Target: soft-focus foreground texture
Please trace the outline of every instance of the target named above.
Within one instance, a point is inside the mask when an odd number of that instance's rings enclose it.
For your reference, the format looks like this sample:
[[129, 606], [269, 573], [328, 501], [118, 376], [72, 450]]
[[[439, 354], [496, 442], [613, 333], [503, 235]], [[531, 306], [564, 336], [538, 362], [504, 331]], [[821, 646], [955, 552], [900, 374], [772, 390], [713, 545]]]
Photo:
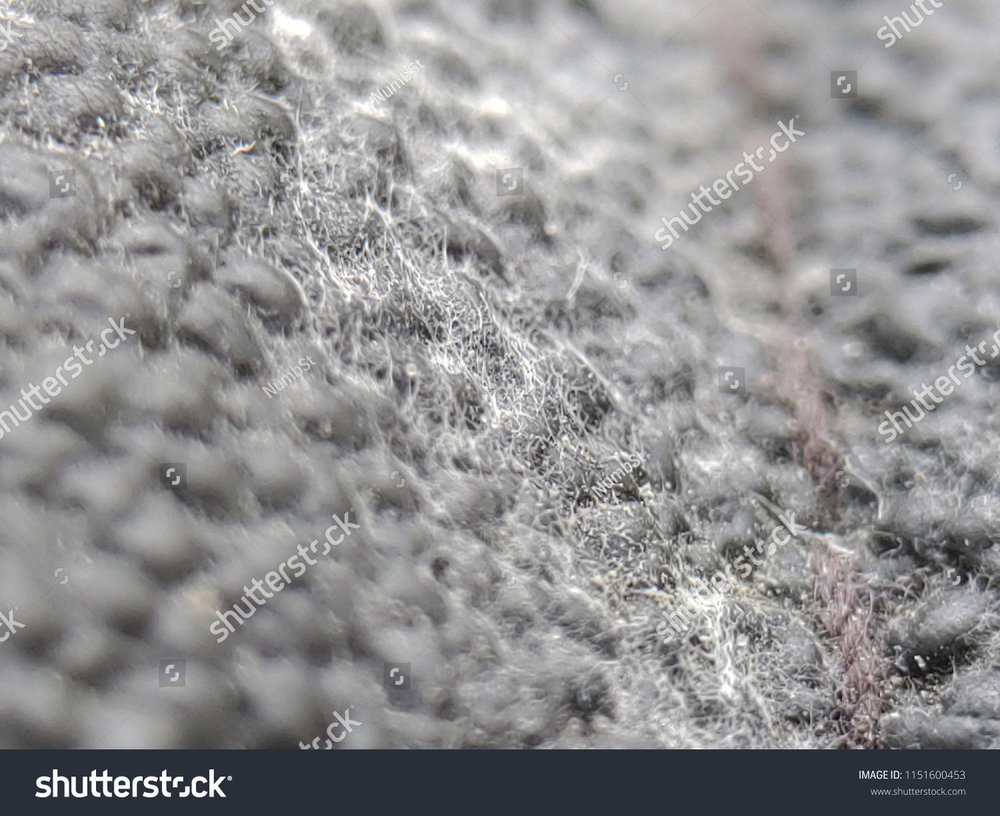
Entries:
[[[1000, 747], [997, 460], [999, 363], [983, 366], [933, 413], [888, 445], [876, 426], [999, 325], [996, 203], [1000, 180], [1000, 12], [985, 3], [953, 0], [888, 50], [874, 33], [900, 5], [819, 0], [638, 2], [451, 0], [278, 1], [259, 14], [229, 0], [21, 0], [3, 14], [14, 34], [0, 55], [0, 409], [119, 318], [136, 331], [0, 440], [0, 610], [24, 625], [0, 644], [0, 747], [296, 747], [324, 732], [335, 710], [361, 722], [338, 747]], [[663, 252], [653, 236], [659, 225], [793, 115], [804, 134], [776, 163]], [[360, 526], [219, 643], [208, 627], [260, 579], [346, 514]], [[807, 531], [704, 603], [701, 585], [790, 514]], [[831, 100], [829, 72], [858, 70], [858, 98]], [[857, 268], [858, 296], [831, 297], [830, 268]], [[743, 395], [721, 391], [719, 366], [744, 368]], [[393, 691], [384, 664], [409, 664], [408, 690]], [[163, 662], [185, 666], [183, 685], [163, 685]], [[683, 608], [692, 622], [680, 633], [667, 620]]]

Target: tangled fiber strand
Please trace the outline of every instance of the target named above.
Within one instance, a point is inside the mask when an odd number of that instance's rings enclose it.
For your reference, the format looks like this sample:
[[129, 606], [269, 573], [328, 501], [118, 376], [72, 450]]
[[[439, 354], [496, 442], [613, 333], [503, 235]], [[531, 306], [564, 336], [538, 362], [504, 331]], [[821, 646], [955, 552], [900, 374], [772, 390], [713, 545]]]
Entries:
[[[862, 614], [852, 565], [824, 550], [813, 562], [821, 614], [828, 633], [838, 641], [842, 662], [842, 676], [838, 678], [836, 699], [849, 745], [874, 748], [877, 738], [877, 725], [884, 703], [884, 684], [888, 666], [868, 632], [869, 617]], [[833, 414], [828, 407], [825, 391], [804, 341], [800, 341], [789, 328], [770, 332], [771, 340], [768, 344], [777, 366], [776, 392], [795, 418], [798, 457], [817, 486], [827, 520], [834, 521], [838, 515], [837, 500], [841, 485], [837, 478], [845, 462], [832, 439]], [[790, 202], [791, 194], [781, 161], [776, 161], [759, 180], [753, 192], [763, 219], [765, 254], [779, 279], [787, 280], [794, 262], [796, 245]], [[720, 20], [720, 38], [733, 46], [722, 53], [737, 52], [724, 59], [731, 79], [748, 91], [756, 111], [767, 109], [767, 92], [759, 57], [761, 39], [755, 23], [740, 24], [742, 4], [728, 1]], [[792, 295], [784, 305], [785, 313], [797, 314], [800, 305]]]
[[862, 613], [861, 594], [854, 578], [854, 570], [843, 554], [835, 553], [826, 545], [818, 542], [812, 550], [816, 567], [816, 594], [821, 603], [820, 615], [824, 628], [838, 643], [842, 670], [836, 687], [836, 700], [841, 719], [841, 726], [848, 747], [875, 748], [878, 743], [878, 723], [885, 707], [884, 689], [890, 666], [869, 631], [871, 616]]

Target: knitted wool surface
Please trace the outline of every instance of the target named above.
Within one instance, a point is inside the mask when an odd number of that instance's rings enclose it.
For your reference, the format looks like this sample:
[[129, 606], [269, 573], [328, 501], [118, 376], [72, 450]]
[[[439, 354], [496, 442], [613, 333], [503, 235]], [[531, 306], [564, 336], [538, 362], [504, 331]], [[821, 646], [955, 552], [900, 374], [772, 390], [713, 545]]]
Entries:
[[[0, 68], [0, 409], [17, 408], [0, 439], [0, 610], [21, 624], [0, 645], [0, 748], [295, 748], [323, 734], [335, 710], [362, 722], [338, 747], [998, 747], [1000, 739], [1000, 636], [994, 580], [1000, 568], [996, 411], [1000, 363], [989, 360], [932, 412], [887, 444], [878, 424], [1000, 326], [995, 267], [1000, 156], [998, 13], [980, 3], [953, 0], [888, 49], [875, 35], [894, 5], [781, 0], [752, 5], [763, 36], [753, 69], [740, 70], [742, 28], [727, 29], [724, 3], [414, 0], [239, 3], [223, 0], [19, 0], [6, 9]], [[792, 116], [804, 135], [757, 178], [661, 250], [655, 231]], [[792, 515], [803, 532], [712, 592], [705, 587]], [[776, 263], [766, 215], [785, 191], [795, 253]], [[767, 77], [767, 103], [752, 110], [728, 74]], [[857, 69], [857, 97], [831, 99], [830, 70]], [[67, 381], [25, 418], [24, 389], [59, 377]], [[830, 268], [856, 269], [857, 296], [833, 296]], [[334, 516], [357, 525], [336, 546], [321, 545]], [[121, 340], [85, 365], [73, 349]], [[271, 598], [251, 586], [287, 567]], [[810, 381], [815, 405], [795, 395]], [[253, 612], [234, 624], [233, 605]]]

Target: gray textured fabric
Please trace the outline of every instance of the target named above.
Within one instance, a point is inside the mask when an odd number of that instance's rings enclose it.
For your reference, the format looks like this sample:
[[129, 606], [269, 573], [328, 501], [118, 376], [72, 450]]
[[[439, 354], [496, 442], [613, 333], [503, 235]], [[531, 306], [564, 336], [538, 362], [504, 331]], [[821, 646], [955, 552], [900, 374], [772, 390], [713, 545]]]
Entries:
[[[0, 644], [0, 747], [297, 747], [323, 737], [337, 710], [361, 722], [337, 747], [998, 747], [1000, 740], [997, 603], [996, 363], [983, 365], [932, 413], [887, 445], [878, 424], [1000, 325], [995, 269], [1000, 161], [996, 9], [970, 0], [954, 0], [887, 49], [875, 32], [900, 6], [825, 1], [752, 3], [411, 0], [270, 3], [260, 15], [231, 0], [20, 0], [5, 15], [11, 37], [0, 53], [0, 410], [18, 405], [0, 440], [0, 611], [22, 625]], [[779, 161], [662, 251], [659, 226], [794, 115], [804, 133]], [[791, 515], [806, 531], [706, 603], [702, 586]], [[283, 586], [230, 633], [212, 624], [281, 565]], [[765, 217], [787, 189], [795, 253], [782, 273]], [[136, 332], [73, 376], [68, 360], [111, 321]], [[68, 382], [25, 420], [22, 391], [59, 371]], [[798, 381], [821, 383], [814, 431], [794, 409]], [[762, 95], [756, 81], [738, 11], [760, 26]], [[832, 70], [857, 70], [858, 98], [831, 99]], [[832, 297], [830, 268], [857, 269], [857, 297]], [[742, 368], [744, 394], [725, 393], [723, 367]], [[686, 608], [690, 622], [682, 632], [667, 621]]]

